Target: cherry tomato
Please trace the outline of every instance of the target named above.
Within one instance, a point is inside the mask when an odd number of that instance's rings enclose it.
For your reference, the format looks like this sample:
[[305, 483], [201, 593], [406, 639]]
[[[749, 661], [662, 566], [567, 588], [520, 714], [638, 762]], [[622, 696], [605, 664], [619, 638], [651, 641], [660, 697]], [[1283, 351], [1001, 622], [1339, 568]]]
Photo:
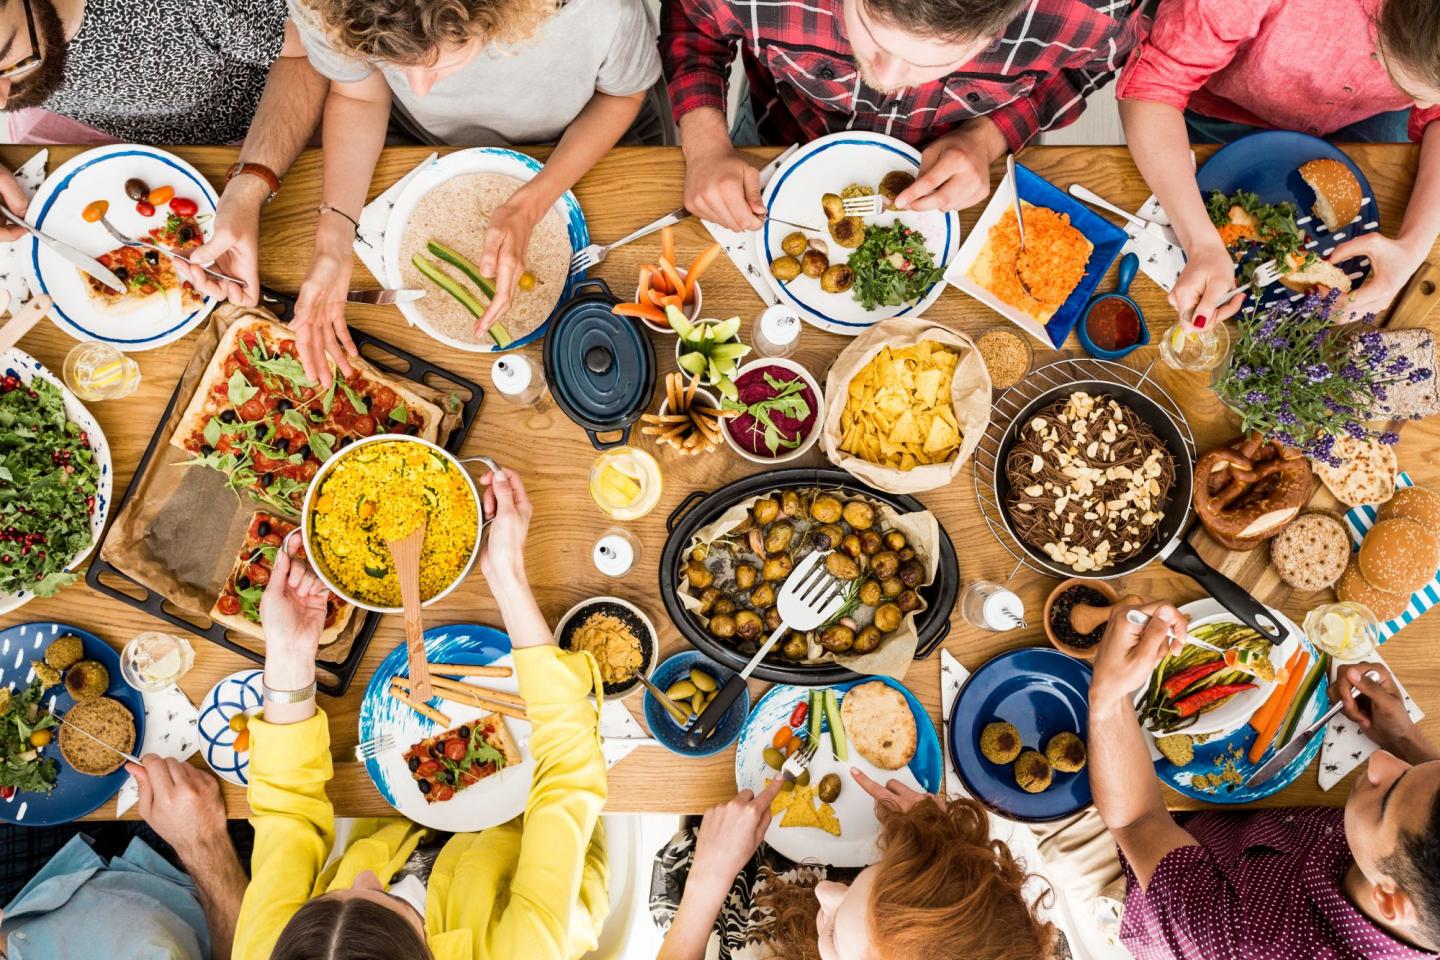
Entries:
[[81, 214], [84, 221], [92, 223], [97, 222], [108, 212], [109, 202], [103, 199], [90, 202], [84, 207]]
[[793, 728], [797, 728], [803, 724], [807, 715], [808, 707], [807, 702], [803, 701], [797, 704], [789, 718], [789, 726]]
[[517, 283], [519, 290], [527, 292], [533, 290], [537, 284], [537, 279], [530, 271], [524, 271]]
[[197, 212], [198, 208], [197, 204], [194, 200], [184, 197], [176, 196], [169, 201], [169, 207], [171, 211], [180, 216], [194, 216]]
[[442, 802], [447, 801], [454, 796], [454, 792], [453, 788], [445, 784], [436, 784], [432, 793], [431, 798], [434, 802]]
[[266, 409], [263, 402], [258, 398], [253, 397], [239, 407], [239, 415], [248, 422], [253, 422], [262, 419], [266, 413]]
[[165, 185], [150, 191], [147, 198], [150, 203], [157, 207], [164, 205], [174, 197], [175, 193], [173, 186]]
[[228, 725], [231, 730], [237, 733], [248, 729], [248, 715], [241, 713], [231, 717]]
[[248, 575], [251, 581], [254, 585], [263, 587], [269, 583], [270, 577], [270, 569], [260, 564], [252, 564], [248, 570]]
[[369, 415], [361, 415], [356, 417], [352, 425], [355, 432], [363, 436], [369, 436], [374, 434], [377, 428], [375, 418]]
[[236, 736], [233, 744], [233, 748], [236, 753], [247, 753], [250, 745], [250, 731], [247, 729], [239, 732]]
[[143, 216], [148, 217], [154, 216], [156, 210], [155, 205], [151, 203], [148, 199], [142, 199], [136, 202], [136, 212]]
[[10, 786], [0, 786], [0, 800], [9, 800], [13, 798], [17, 792], [17, 788]]
[[440, 765], [438, 761], [432, 760], [427, 760], [422, 762], [415, 772], [415, 775], [420, 778], [431, 779], [437, 775], [440, 769]]
[[53, 737], [53, 733], [50, 729], [34, 730], [29, 737], [29, 742], [32, 747], [40, 748], [49, 744]]
[[221, 596], [217, 602], [217, 606], [220, 612], [228, 616], [232, 616], [240, 613], [242, 604], [239, 599], [228, 593]]
[[785, 750], [793, 737], [793, 731], [787, 726], [783, 726], [778, 729], [772, 738], [772, 746], [778, 750]]
[[462, 741], [458, 739], [452, 739], [446, 741], [444, 745], [444, 754], [447, 759], [457, 762], [463, 760], [467, 752], [467, 745]]

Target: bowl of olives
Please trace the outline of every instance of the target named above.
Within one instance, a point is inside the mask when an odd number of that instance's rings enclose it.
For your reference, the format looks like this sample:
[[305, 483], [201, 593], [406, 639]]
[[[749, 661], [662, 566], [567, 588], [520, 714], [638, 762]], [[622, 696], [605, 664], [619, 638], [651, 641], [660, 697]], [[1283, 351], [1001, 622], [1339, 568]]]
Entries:
[[670, 700], [688, 715], [683, 725], [677, 716], [671, 714], [647, 687], [642, 704], [646, 723], [657, 742], [671, 752], [688, 757], [706, 757], [726, 749], [739, 737], [750, 709], [749, 690], [744, 689], [700, 748], [692, 749], [685, 744], [685, 732], [698, 714], [696, 706], [715, 694], [737, 672], [715, 662], [698, 651], [691, 650], [676, 654], [658, 665], [649, 677], [656, 688], [666, 693]]

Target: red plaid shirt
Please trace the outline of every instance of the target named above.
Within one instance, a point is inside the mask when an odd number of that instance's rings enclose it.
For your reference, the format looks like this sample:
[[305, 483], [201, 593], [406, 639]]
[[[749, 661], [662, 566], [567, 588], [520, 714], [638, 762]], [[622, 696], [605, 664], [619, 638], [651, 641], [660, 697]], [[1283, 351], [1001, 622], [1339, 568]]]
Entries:
[[726, 78], [738, 43], [741, 51], [762, 140], [774, 144], [802, 143], [836, 130], [859, 129], [886, 133], [919, 147], [976, 117], [990, 116], [1014, 150], [1020, 148], [1041, 131], [1067, 125], [1082, 113], [1086, 96], [1107, 82], [1139, 40], [1141, 29], [1136, 0], [1033, 0], [999, 38], [961, 69], [941, 79], [894, 94], [882, 94], [862, 83], [845, 30], [842, 0], [663, 0], [660, 46], [675, 118], [701, 107], [726, 108]]

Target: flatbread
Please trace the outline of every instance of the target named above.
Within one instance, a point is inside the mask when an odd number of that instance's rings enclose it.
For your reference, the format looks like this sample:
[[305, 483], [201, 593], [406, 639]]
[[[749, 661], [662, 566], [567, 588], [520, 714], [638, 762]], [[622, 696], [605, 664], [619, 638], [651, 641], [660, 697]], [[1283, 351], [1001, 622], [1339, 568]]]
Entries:
[[1333, 455], [1343, 461], [1340, 467], [1332, 467], [1323, 462], [1311, 461], [1314, 471], [1337, 499], [1351, 507], [1367, 504], [1383, 504], [1394, 495], [1398, 469], [1398, 463], [1393, 446], [1383, 444], [1373, 438], [1358, 440], [1348, 435], [1338, 439], [1333, 446]]
[[118, 769], [126, 762], [124, 758], [87, 737], [88, 733], [120, 751], [129, 752], [135, 748], [136, 732], [134, 718], [123, 704], [109, 697], [101, 697], [75, 704], [63, 718], [81, 730], [62, 723], [58, 737], [62, 757], [79, 773], [94, 776], [104, 776]]
[[915, 718], [905, 697], [900, 691], [881, 681], [871, 681], [851, 688], [845, 695], [842, 705], [842, 717], [848, 741], [860, 755], [881, 769], [896, 770], [908, 764], [916, 752], [918, 734]]
[[[403, 228], [399, 258], [402, 286], [427, 290], [427, 297], [413, 305], [438, 332], [455, 340], [490, 348], [494, 344], [488, 335], [477, 338], [474, 332], [476, 318], [458, 301], [420, 273], [411, 260], [416, 253], [435, 261], [426, 248], [429, 241], [441, 242], [478, 266], [490, 217], [524, 182], [504, 175], [475, 173], [456, 176], [435, 187], [418, 200]], [[510, 305], [500, 321], [511, 337], [517, 341], [541, 327], [552, 313], [565, 287], [572, 250], [565, 222], [552, 205], [533, 230], [525, 253], [525, 267], [537, 280], [534, 290], [516, 290]], [[476, 293], [474, 286], [458, 269], [442, 262], [442, 270]]]

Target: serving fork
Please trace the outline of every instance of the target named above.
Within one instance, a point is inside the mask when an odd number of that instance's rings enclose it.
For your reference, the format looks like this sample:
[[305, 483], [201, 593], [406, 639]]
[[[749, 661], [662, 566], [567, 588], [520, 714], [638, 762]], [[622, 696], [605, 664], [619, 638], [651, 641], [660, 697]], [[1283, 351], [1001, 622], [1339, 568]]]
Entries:
[[377, 736], [357, 744], [354, 750], [354, 754], [357, 761], [362, 763], [375, 758], [381, 754], [393, 749], [396, 743], [392, 734], [388, 733], [382, 733]]
[[227, 274], [197, 262], [175, 251], [150, 242], [129, 237], [118, 230], [103, 214], [99, 221], [111, 236], [122, 245], [136, 247], [155, 251], [173, 259], [181, 261], [204, 272], [208, 275], [244, 287], [244, 282]]
[[818, 738], [807, 738], [803, 748], [790, 754], [780, 769], [779, 778], [782, 783], [797, 779], [808, 767], [818, 750]]
[[602, 262], [613, 249], [687, 219], [692, 214], [682, 206], [624, 237], [607, 245], [590, 244], [573, 254], [570, 266], [570, 274], [583, 273]]

